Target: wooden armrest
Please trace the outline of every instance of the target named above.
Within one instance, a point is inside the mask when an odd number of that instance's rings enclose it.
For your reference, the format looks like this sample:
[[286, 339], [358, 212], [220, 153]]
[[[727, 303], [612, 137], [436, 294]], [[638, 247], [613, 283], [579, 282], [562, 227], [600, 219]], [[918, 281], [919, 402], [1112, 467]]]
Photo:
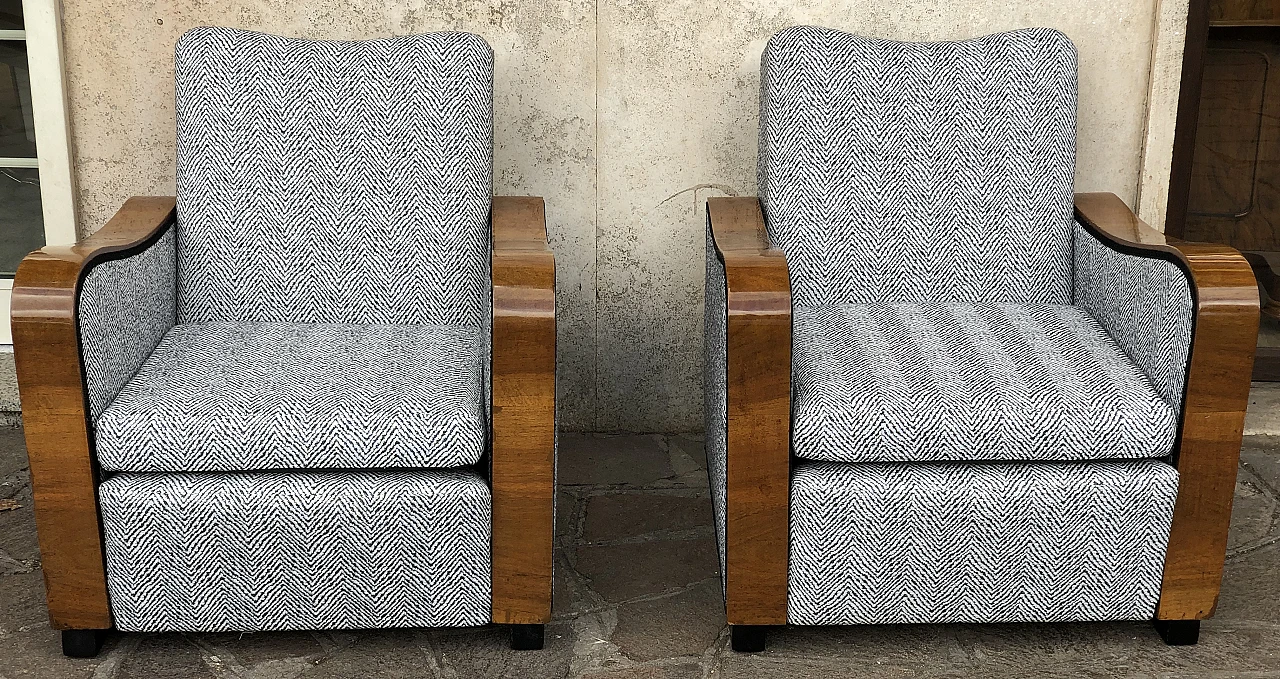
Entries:
[[59, 629], [106, 629], [111, 627], [96, 495], [96, 467], [89, 443], [87, 398], [82, 370], [76, 319], [77, 294], [82, 277], [97, 262], [114, 253], [143, 247], [175, 221], [174, 197], [132, 197], [102, 229], [75, 246], [48, 246], [25, 257], [17, 270], [12, 291], [11, 316], [14, 350], [32, 483], [38, 535], [52, 627]]
[[78, 276], [66, 276], [66, 272], [73, 271], [77, 274], [105, 256], [144, 245], [173, 223], [176, 213], [174, 196], [159, 197], [133, 197], [127, 200], [117, 213], [99, 230], [72, 246], [47, 246], [25, 256], [14, 279], [14, 298], [20, 288], [37, 289], [74, 287], [78, 282]]
[[556, 377], [555, 261], [547, 242], [543, 199], [528, 197], [494, 197], [492, 204], [492, 444], [491, 467], [492, 517], [492, 622], [510, 624], [544, 624], [550, 621], [554, 527], [553, 522], [555, 439]]
[[1194, 303], [1194, 328], [1178, 446], [1173, 459], [1181, 475], [1156, 618], [1162, 620], [1190, 620], [1210, 617], [1215, 607], [1222, 576], [1235, 481], [1259, 322], [1259, 299], [1256, 281], [1249, 264], [1238, 251], [1223, 245], [1182, 241], [1167, 237], [1139, 220], [1119, 198], [1109, 193], [1088, 193], [1075, 196], [1075, 216], [1092, 234], [1119, 250], [1159, 257], [1176, 262], [1189, 275]]
[[[1155, 252], [1171, 252], [1166, 247], [1167, 240], [1164, 234], [1151, 227], [1136, 216], [1122, 200], [1112, 193], [1076, 193], [1075, 198], [1075, 217], [1088, 229], [1103, 241], [1122, 248], [1150, 249]], [[1177, 239], [1168, 239], [1170, 243]]]
[[791, 367], [791, 294], [785, 253], [770, 246], [759, 201], [756, 197], [708, 198], [708, 218], [716, 250], [725, 267], [727, 311], [726, 328], [727, 387], [727, 500], [725, 550], [725, 588], [727, 621], [731, 624], [748, 625], [786, 624], [789, 535], [790, 391]]

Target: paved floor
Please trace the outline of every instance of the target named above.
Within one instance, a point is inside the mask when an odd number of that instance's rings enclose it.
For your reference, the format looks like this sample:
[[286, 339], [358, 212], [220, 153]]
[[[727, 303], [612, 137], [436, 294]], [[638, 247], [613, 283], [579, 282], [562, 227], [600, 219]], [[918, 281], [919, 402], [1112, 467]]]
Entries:
[[770, 677], [1185, 676], [1280, 677], [1280, 437], [1250, 436], [1243, 450], [1226, 576], [1218, 616], [1204, 625], [1199, 646], [1167, 648], [1147, 623], [1032, 625], [957, 625], [786, 629], [771, 633], [768, 652], [746, 656], [728, 650], [701, 442], [697, 437], [572, 435], [562, 436], [555, 619], [544, 652], [511, 652], [501, 629], [480, 629], [294, 633], [113, 635], [96, 660], [70, 660], [60, 656], [58, 634], [48, 628], [21, 436], [17, 430], [0, 430], [0, 678], [39, 677], [133, 678], [138, 677], [554, 677], [635, 678]]

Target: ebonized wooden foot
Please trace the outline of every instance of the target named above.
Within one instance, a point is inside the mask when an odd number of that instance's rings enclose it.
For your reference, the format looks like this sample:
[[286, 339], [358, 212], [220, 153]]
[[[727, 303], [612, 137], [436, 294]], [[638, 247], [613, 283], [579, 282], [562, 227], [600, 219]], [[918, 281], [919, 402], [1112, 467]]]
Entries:
[[105, 637], [105, 630], [62, 630], [61, 635], [62, 651], [65, 656], [75, 658], [91, 658], [97, 656]]
[[519, 624], [511, 626], [511, 649], [516, 650], [541, 650], [544, 646], [544, 624]]
[[732, 650], [739, 652], [761, 652], [765, 650], [767, 627], [758, 625], [730, 625]]
[[1200, 627], [1200, 620], [1155, 620], [1154, 625], [1166, 645], [1172, 646], [1193, 645], [1197, 644]]

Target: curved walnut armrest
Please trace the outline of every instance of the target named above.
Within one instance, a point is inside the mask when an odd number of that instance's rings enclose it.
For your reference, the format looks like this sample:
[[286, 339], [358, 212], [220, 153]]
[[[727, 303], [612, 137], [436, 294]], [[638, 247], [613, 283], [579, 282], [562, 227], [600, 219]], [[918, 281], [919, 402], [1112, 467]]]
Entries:
[[102, 629], [111, 628], [96, 496], [96, 472], [89, 441], [88, 410], [76, 320], [77, 296], [82, 279], [93, 266], [111, 254], [143, 246], [175, 221], [175, 199], [171, 197], [132, 197], [103, 228], [74, 247], [46, 247], [27, 256], [18, 267], [12, 291], [11, 318], [15, 358], [32, 481], [38, 534], [51, 622], [56, 629]]
[[494, 197], [492, 204], [492, 445], [491, 468], [492, 510], [492, 622], [515, 624], [542, 624], [550, 621], [551, 609], [555, 443], [556, 359], [555, 277], [554, 258], [547, 242], [543, 199], [527, 197]]
[[1180, 241], [1166, 237], [1137, 218], [1117, 196], [1107, 193], [1076, 194], [1076, 217], [1095, 237], [1121, 251], [1173, 260], [1185, 270], [1191, 283], [1195, 320], [1178, 447], [1174, 456], [1180, 479], [1156, 617], [1160, 620], [1191, 620], [1212, 616], [1222, 577], [1230, 515], [1259, 321], [1259, 300], [1256, 280], [1247, 261], [1234, 249], [1221, 245]]
[[725, 268], [727, 311], [726, 333], [727, 385], [727, 468], [725, 546], [725, 594], [727, 619], [730, 624], [765, 625], [786, 624], [789, 533], [790, 390], [791, 368], [791, 298], [787, 263], [783, 251], [770, 247], [758, 198], [708, 198], [708, 216], [717, 253]]

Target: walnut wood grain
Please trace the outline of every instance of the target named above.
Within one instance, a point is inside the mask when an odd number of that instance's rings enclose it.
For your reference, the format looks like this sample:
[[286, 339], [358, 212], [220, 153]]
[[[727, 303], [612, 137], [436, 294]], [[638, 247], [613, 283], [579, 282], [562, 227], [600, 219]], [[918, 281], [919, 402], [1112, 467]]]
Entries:
[[90, 448], [87, 403], [75, 314], [79, 287], [84, 276], [95, 264], [112, 254], [146, 245], [174, 222], [175, 201], [172, 197], [132, 197], [103, 228], [76, 246], [44, 248], [27, 256], [17, 269], [12, 294], [11, 313], [15, 358], [34, 499], [37, 530], [51, 622], [55, 629], [102, 629], [111, 628], [96, 491], [96, 465]]
[[727, 502], [725, 548], [725, 594], [727, 622], [734, 625], [777, 625], [786, 624], [788, 587], [791, 339], [791, 298], [785, 253], [770, 247], [758, 198], [709, 198], [707, 208], [715, 247], [725, 267], [727, 304]]
[[1076, 194], [1076, 216], [1093, 234], [1121, 250], [1136, 251], [1175, 261], [1190, 275], [1194, 304], [1195, 322], [1178, 447], [1174, 456], [1180, 479], [1156, 616], [1158, 620], [1188, 620], [1208, 618], [1214, 613], [1221, 583], [1235, 481], [1259, 321], [1258, 287], [1248, 263], [1235, 249], [1226, 246], [1169, 239], [1140, 221], [1119, 198], [1110, 193]]
[[491, 468], [492, 510], [492, 622], [512, 624], [543, 624], [550, 621], [552, 585], [556, 364], [555, 261], [547, 242], [543, 199], [524, 197], [494, 197], [492, 205], [492, 445]]

